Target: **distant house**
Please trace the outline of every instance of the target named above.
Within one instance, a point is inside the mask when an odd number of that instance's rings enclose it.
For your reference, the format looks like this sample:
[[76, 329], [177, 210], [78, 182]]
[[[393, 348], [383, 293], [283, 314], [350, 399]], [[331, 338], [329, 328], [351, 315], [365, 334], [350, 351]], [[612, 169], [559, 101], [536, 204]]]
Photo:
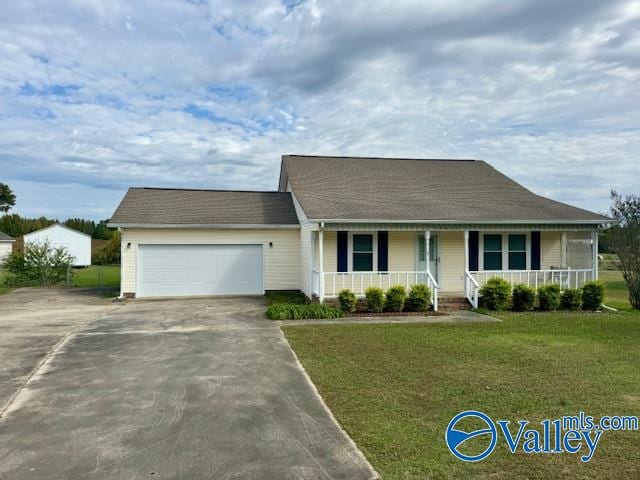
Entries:
[[25, 246], [30, 243], [43, 243], [47, 241], [54, 247], [65, 247], [74, 258], [73, 266], [87, 266], [91, 265], [91, 236], [82, 232], [77, 231], [60, 224], [54, 224], [46, 228], [23, 235]]
[[13, 244], [16, 240], [0, 231], [0, 264], [4, 262], [4, 261], [12, 252]]
[[461, 160], [330, 157], [285, 155], [282, 159], [278, 192], [130, 188], [108, 225], [120, 228], [122, 235], [122, 295], [135, 297], [260, 294], [267, 290], [297, 289], [320, 301], [333, 300], [344, 287], [362, 297], [369, 286], [385, 288], [399, 284], [408, 288], [419, 282], [430, 285], [435, 309], [439, 298], [463, 297], [477, 307], [480, 287], [491, 277], [498, 276], [513, 284], [525, 283], [533, 287], [554, 282], [563, 288], [579, 286], [598, 277], [597, 260], [598, 229], [612, 222], [610, 218], [536, 195], [483, 161]]

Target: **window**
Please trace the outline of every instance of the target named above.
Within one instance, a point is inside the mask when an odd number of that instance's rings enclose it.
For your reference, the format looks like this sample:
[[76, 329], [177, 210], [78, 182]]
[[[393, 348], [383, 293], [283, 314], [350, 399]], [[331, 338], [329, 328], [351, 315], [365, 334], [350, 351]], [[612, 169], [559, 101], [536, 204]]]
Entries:
[[527, 262], [526, 251], [526, 235], [522, 234], [510, 234], [508, 238], [508, 262], [510, 270], [525, 270]]
[[488, 234], [484, 236], [484, 270], [502, 270], [502, 235]]
[[353, 234], [353, 255], [352, 259], [353, 271], [365, 271], [369, 272], [373, 271], [373, 235], [369, 234]]

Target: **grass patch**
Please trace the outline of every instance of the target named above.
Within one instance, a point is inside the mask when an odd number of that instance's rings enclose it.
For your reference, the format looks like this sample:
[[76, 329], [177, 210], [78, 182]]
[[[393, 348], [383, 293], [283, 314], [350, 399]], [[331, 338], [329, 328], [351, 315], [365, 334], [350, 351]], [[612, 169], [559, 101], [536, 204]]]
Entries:
[[623, 310], [631, 310], [631, 306], [629, 300], [628, 290], [620, 270], [604, 270], [599, 272], [599, 279], [603, 281], [605, 285], [605, 304], [612, 307]]
[[330, 319], [339, 318], [343, 315], [341, 311], [329, 306], [321, 304], [294, 304], [274, 303], [268, 307], [266, 314], [268, 319], [275, 320], [290, 320], [313, 319]]
[[0, 269], [0, 295], [10, 292], [10, 288], [6, 287], [5, 284], [5, 279], [9, 276], [9, 272], [8, 271], [4, 269]]
[[493, 314], [504, 321], [496, 324], [360, 325], [287, 326], [283, 331], [330, 408], [384, 479], [466, 478], [502, 478], [525, 479], [568, 478], [628, 478], [628, 472], [640, 471], [639, 432], [605, 432], [594, 457], [588, 464], [582, 464], [576, 455], [542, 455], [510, 454], [501, 435], [497, 447], [489, 458], [475, 464], [466, 464], [454, 458], [447, 449], [443, 437], [448, 422], [460, 411], [473, 408], [483, 411], [494, 419], [526, 419], [534, 422], [585, 411], [597, 417], [607, 414], [636, 414], [640, 408], [640, 348], [640, 313], [571, 313], [567, 312], [523, 313], [498, 312]]
[[114, 289], [120, 287], [120, 266], [116, 265], [112, 266], [93, 265], [88, 267], [73, 270], [73, 287], [83, 287], [87, 288], [92, 287], [98, 287]]
[[265, 293], [265, 297], [268, 305], [279, 304], [307, 304], [308, 300], [306, 296], [300, 291], [269, 291]]

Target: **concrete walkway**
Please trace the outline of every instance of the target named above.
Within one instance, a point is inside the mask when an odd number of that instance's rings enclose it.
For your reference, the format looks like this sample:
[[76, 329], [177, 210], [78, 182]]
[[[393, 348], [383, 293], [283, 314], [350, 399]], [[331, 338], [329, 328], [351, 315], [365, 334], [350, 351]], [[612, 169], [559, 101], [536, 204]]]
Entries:
[[430, 324], [453, 323], [479, 323], [502, 322], [498, 318], [470, 311], [460, 311], [453, 313], [440, 315], [420, 316], [377, 317], [348, 317], [337, 319], [284, 320], [273, 322], [280, 326], [303, 325], [335, 325], [339, 324], [343, 325], [350, 324], [400, 324], [421, 323]]
[[[263, 317], [264, 306], [262, 298], [148, 301], [138, 301], [114, 304], [88, 294], [72, 296], [74, 291], [23, 290], [0, 297], [0, 362], [3, 367], [5, 410], [0, 422], [0, 477], [15, 480], [41, 478], [54, 479], [369, 479], [378, 477], [365, 458], [337, 424], [308, 379], [277, 325]], [[51, 309], [52, 302], [64, 303], [64, 308]]]

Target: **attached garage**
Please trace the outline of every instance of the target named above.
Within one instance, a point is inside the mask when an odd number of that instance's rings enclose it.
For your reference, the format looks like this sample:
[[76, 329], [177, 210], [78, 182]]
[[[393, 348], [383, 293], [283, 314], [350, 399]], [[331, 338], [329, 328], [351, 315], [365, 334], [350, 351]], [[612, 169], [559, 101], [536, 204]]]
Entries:
[[263, 282], [263, 262], [262, 245], [147, 245], [138, 245], [138, 276], [137, 297], [236, 295], [260, 295], [264, 293]]
[[179, 297], [229, 295], [262, 295], [269, 290], [292, 290], [300, 288], [300, 228], [291, 195], [285, 192], [249, 192], [144, 188], [131, 188], [108, 223], [121, 231], [121, 297]]

